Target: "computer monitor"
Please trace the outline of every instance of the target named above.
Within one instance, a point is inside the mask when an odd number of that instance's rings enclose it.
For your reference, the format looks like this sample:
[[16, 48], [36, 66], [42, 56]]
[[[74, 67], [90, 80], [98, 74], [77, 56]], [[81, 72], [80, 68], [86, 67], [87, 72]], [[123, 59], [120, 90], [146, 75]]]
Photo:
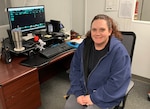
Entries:
[[10, 30], [20, 28], [23, 34], [25, 33], [26, 34], [30, 33], [35, 30], [45, 29], [46, 28], [45, 19], [45, 10], [43, 5], [38, 6], [40, 5], [36, 6], [32, 6], [18, 7], [11, 7], [7, 8], [9, 22], [10, 26]]

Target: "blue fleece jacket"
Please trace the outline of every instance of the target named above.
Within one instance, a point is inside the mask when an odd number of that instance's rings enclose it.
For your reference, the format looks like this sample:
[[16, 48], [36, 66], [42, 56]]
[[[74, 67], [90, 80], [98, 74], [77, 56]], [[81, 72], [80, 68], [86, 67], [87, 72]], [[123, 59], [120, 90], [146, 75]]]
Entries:
[[116, 38], [112, 36], [110, 40], [110, 43], [109, 50], [105, 56], [99, 60], [99, 61], [88, 77], [87, 82], [86, 84], [84, 75], [83, 58], [83, 52], [85, 40], [80, 44], [75, 53], [72, 60], [70, 70], [70, 75], [69, 75], [71, 83], [71, 86], [67, 94], [69, 94], [67, 95], [73, 94], [77, 97], [81, 95], [85, 95], [88, 92], [93, 103], [100, 107], [101, 108], [106, 108], [118, 105], [123, 98], [125, 94], [131, 78], [131, 66], [130, 57], [126, 49], [121, 42]]

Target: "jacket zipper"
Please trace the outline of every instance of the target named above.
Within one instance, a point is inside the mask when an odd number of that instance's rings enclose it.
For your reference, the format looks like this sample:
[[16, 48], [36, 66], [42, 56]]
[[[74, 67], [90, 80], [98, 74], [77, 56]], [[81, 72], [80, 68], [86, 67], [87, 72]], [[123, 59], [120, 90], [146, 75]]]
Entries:
[[[88, 75], [88, 77], [87, 77], [87, 82], [90, 76], [96, 68], [102, 59], [104, 59], [107, 55], [109, 53], [107, 52], [101, 59], [99, 59], [98, 63], [96, 65], [93, 70], [91, 71], [91, 73]], [[84, 79], [85, 90], [86, 89], [86, 94], [88, 94], [87, 83], [86, 80]], [[85, 77], [84, 78], [85, 78]]]

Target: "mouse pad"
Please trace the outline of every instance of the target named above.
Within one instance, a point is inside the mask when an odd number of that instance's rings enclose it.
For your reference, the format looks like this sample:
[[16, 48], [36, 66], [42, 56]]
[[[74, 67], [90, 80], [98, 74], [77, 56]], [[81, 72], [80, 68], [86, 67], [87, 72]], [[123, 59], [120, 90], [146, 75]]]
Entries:
[[75, 48], [78, 48], [79, 44], [78, 43], [74, 44], [71, 43], [73, 42], [67, 42], [68, 45]]
[[29, 67], [39, 67], [49, 63], [49, 60], [51, 60], [44, 57], [42, 57], [38, 55], [34, 55], [30, 57], [20, 62], [22, 63], [19, 64]]

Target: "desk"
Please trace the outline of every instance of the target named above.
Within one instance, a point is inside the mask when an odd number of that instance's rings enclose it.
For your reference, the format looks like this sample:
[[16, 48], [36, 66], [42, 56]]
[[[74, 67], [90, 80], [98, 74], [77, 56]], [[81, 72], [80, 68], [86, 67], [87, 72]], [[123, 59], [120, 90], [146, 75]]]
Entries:
[[[61, 70], [61, 66], [62, 67], [65, 69], [69, 68], [70, 62], [74, 53], [74, 50], [66, 52], [65, 53], [57, 57], [52, 60], [46, 65], [42, 66], [38, 68], [34, 68], [23, 66], [19, 64], [24, 58], [22, 57], [15, 57], [12, 62], [13, 63], [7, 64], [5, 64], [0, 61], [0, 109], [36, 109], [41, 105], [40, 90], [40, 84], [48, 79], [53, 75]], [[56, 65], [62, 65], [57, 67], [56, 69]]]

